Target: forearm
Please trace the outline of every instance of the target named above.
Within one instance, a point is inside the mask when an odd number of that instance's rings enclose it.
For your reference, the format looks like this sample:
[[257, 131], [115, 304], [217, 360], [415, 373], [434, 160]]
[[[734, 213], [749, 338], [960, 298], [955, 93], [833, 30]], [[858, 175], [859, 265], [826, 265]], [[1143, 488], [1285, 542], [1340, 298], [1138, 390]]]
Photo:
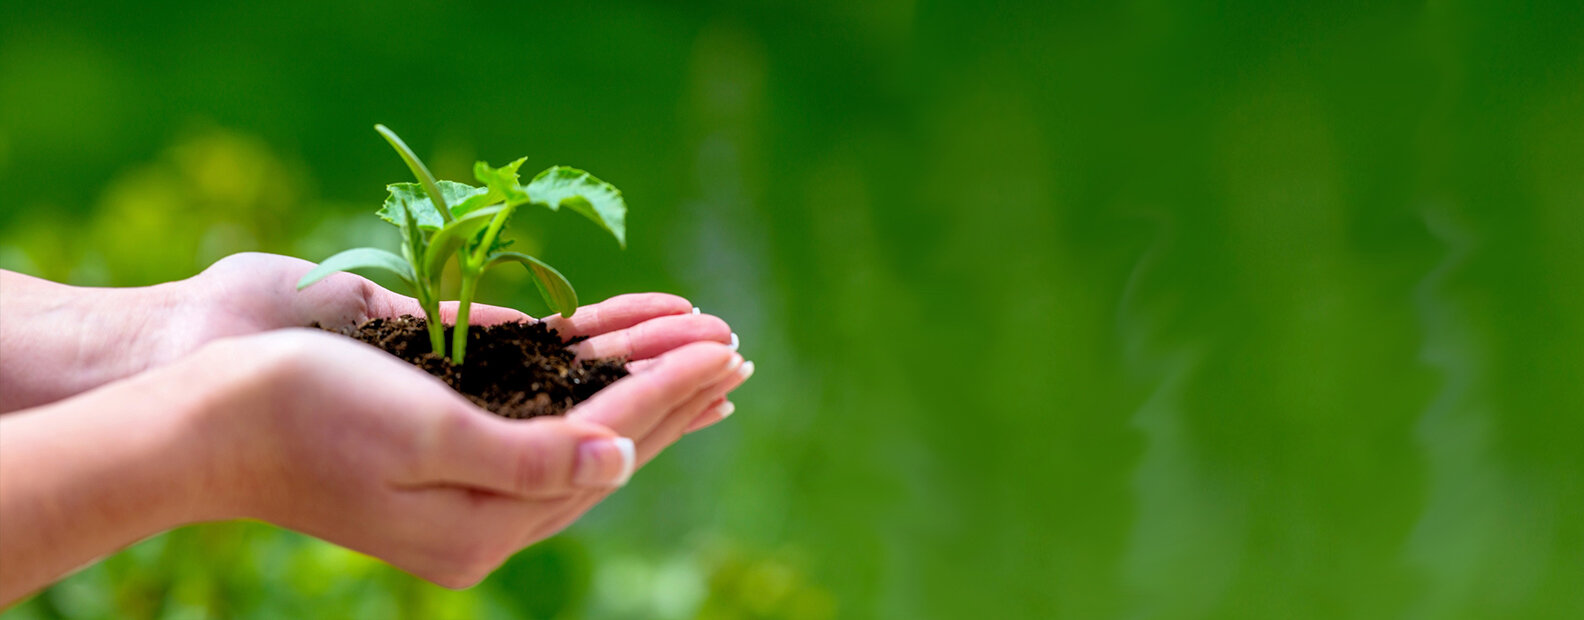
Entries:
[[148, 368], [156, 352], [148, 350], [163, 337], [158, 332], [176, 300], [168, 292], [169, 285], [122, 289], [73, 287], [0, 270], [0, 413], [29, 408], [63, 399]]
[[0, 418], [0, 609], [94, 560], [145, 537], [184, 523], [218, 518], [208, 447], [193, 441], [195, 422], [217, 404], [201, 395], [180, 392], [181, 382], [146, 379], [146, 375], [62, 401]]

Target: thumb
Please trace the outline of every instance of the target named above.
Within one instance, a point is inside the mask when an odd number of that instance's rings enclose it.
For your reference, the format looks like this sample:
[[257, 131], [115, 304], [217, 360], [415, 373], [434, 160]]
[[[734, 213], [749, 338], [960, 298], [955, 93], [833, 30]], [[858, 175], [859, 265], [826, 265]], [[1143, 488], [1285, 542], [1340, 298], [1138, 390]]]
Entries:
[[606, 490], [624, 485], [633, 473], [636, 463], [634, 442], [601, 425], [561, 418], [538, 418], [527, 421], [512, 421], [470, 411], [431, 440], [422, 461], [428, 463], [427, 482], [463, 486], [526, 499], [545, 499], [565, 496], [588, 490]]

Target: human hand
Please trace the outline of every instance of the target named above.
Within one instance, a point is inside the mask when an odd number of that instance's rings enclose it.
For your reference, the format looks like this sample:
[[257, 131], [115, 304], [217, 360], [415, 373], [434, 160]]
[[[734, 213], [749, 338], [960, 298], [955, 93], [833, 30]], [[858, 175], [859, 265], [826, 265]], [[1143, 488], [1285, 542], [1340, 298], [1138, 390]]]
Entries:
[[[204, 272], [182, 283], [181, 297], [199, 301], [188, 306], [178, 324], [186, 326], [184, 337], [173, 338], [172, 352], [183, 353], [218, 338], [314, 324], [335, 328], [357, 325], [373, 317], [390, 318], [407, 314], [420, 316], [424, 313], [416, 299], [390, 291], [359, 275], [344, 272], [332, 274], [300, 292], [295, 285], [315, 264], [291, 257], [260, 253], [241, 253], [221, 259]], [[634, 370], [642, 368], [648, 359], [689, 343], [714, 341], [737, 348], [737, 338], [726, 321], [701, 312], [683, 297], [659, 293], [625, 294], [579, 308], [571, 318], [554, 315], [542, 319], [565, 339], [587, 338], [571, 347], [580, 359], [627, 358]], [[535, 319], [514, 309], [474, 303], [470, 312], [474, 326]], [[713, 414], [686, 429], [689, 433], [731, 414], [733, 406], [723, 399], [712, 404]], [[440, 313], [442, 322], [454, 321], [457, 301], [441, 302]]]
[[[278, 255], [247, 253], [226, 257], [193, 278], [147, 287], [118, 289], [69, 287], [8, 272], [0, 272], [1, 302], [8, 320], [0, 325], [0, 412], [36, 406], [65, 398], [148, 369], [172, 363], [216, 339], [316, 323], [333, 328], [353, 325], [369, 318], [423, 313], [414, 299], [388, 291], [355, 274], [337, 273], [300, 292], [295, 282], [314, 265], [302, 260]], [[576, 348], [585, 357], [627, 355], [636, 358], [657, 354], [693, 341], [732, 342], [730, 328], [721, 320], [705, 315], [690, 315], [691, 303], [680, 297], [658, 294], [623, 295], [582, 308], [570, 320], [556, 316], [548, 321], [566, 337], [587, 336], [591, 339]], [[512, 309], [475, 304], [471, 313], [474, 325], [530, 318]], [[443, 321], [455, 315], [455, 302], [441, 304]]]
[[293, 329], [219, 340], [174, 363], [51, 405], [0, 418], [0, 556], [0, 608], [91, 559], [164, 529], [191, 522], [243, 517], [267, 520], [376, 556], [441, 585], [460, 587], [475, 583], [512, 553], [565, 527], [686, 430], [719, 419], [718, 403], [751, 373], [752, 366], [723, 344], [700, 341], [667, 351], [562, 417], [511, 421], [483, 413], [430, 375], [364, 344], [315, 330]]
[[372, 348], [327, 334], [293, 330], [216, 343], [225, 359], [246, 351], [257, 366], [244, 388], [227, 400], [225, 422], [205, 425], [214, 431], [217, 477], [209, 486], [234, 491], [214, 493], [222, 516], [259, 518], [379, 557], [418, 576], [452, 588], [475, 584], [513, 553], [564, 528], [626, 480], [633, 470], [676, 441], [687, 427], [715, 419], [711, 407], [747, 378], [742, 358], [720, 343], [698, 342], [667, 351], [562, 417], [512, 421], [483, 413], [437, 380]]
[[[298, 281], [315, 263], [290, 257], [259, 253], [243, 253], [225, 257], [195, 277], [174, 284], [168, 293], [190, 301], [179, 310], [183, 331], [164, 355], [181, 355], [215, 339], [283, 328], [318, 324], [331, 329], [353, 326], [374, 317], [391, 318], [405, 314], [424, 315], [416, 299], [389, 291], [363, 277], [344, 272], [333, 274], [300, 291], [295, 288]], [[591, 357], [648, 357], [692, 341], [711, 340], [729, 344], [731, 333], [726, 323], [712, 316], [691, 314], [691, 303], [678, 296], [652, 293], [620, 296], [581, 308], [570, 319], [554, 315], [545, 319], [565, 337], [586, 336], [597, 342], [583, 344], [578, 350]], [[473, 303], [470, 319], [475, 326], [533, 319], [514, 309]], [[441, 321], [455, 320], [456, 301], [441, 302]], [[652, 324], [646, 322], [666, 317], [674, 317]]]

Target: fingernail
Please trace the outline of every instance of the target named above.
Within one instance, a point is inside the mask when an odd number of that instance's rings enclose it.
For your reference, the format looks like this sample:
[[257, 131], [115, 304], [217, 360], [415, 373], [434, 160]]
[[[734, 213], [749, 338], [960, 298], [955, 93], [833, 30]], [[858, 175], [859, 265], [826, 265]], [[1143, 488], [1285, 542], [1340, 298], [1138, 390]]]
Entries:
[[585, 487], [617, 487], [625, 485], [632, 475], [636, 464], [635, 445], [631, 438], [616, 437], [586, 440], [579, 445], [573, 480], [575, 485]]
[[695, 315], [701, 314], [701, 311], [699, 307], [695, 306], [693, 307], [692, 308], [691, 313]]
[[715, 407], [714, 412], [717, 417], [723, 419], [730, 416], [735, 410], [735, 404], [731, 401], [728, 400]]
[[741, 380], [745, 381], [753, 375], [755, 370], [754, 362], [750, 361], [744, 361], [737, 371], [741, 378]]
[[739, 350], [740, 342], [738, 335], [733, 332], [730, 335], [730, 342], [729, 346], [731, 350], [735, 351]]

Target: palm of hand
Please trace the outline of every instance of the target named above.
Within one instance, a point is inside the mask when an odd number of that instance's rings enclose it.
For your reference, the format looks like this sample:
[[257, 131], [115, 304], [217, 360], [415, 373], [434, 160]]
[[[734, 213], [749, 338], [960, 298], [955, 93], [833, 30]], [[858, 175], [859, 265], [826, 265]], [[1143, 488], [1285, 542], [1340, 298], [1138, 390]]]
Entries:
[[[286, 432], [293, 460], [280, 462], [278, 452], [255, 454], [244, 469], [252, 480], [310, 480], [306, 487], [277, 488], [264, 494], [294, 498], [284, 506], [257, 506], [245, 512], [376, 555], [439, 584], [458, 586], [474, 583], [516, 550], [561, 530], [613, 490], [567, 484], [578, 443], [586, 439], [619, 436], [633, 439], [639, 466], [686, 433], [719, 420], [716, 405], [746, 377], [739, 372], [743, 359], [722, 345], [730, 340], [730, 327], [713, 316], [692, 314], [687, 300], [665, 294], [624, 295], [582, 309], [571, 318], [546, 319], [565, 336], [588, 336], [576, 349], [582, 357], [624, 356], [634, 361], [634, 373], [561, 418], [511, 422], [485, 415], [418, 370], [364, 346], [322, 334], [299, 333], [283, 338], [299, 342], [290, 353], [293, 410], [313, 417], [288, 424], [314, 432]], [[422, 313], [416, 302], [352, 274], [337, 274], [302, 292], [294, 284], [313, 264], [281, 256], [246, 254], [229, 257], [185, 283], [191, 296], [204, 302], [180, 348], [195, 350], [209, 341], [317, 323], [326, 326], [352, 325], [372, 317]], [[530, 318], [513, 310], [475, 305], [472, 315], [479, 324]]]

